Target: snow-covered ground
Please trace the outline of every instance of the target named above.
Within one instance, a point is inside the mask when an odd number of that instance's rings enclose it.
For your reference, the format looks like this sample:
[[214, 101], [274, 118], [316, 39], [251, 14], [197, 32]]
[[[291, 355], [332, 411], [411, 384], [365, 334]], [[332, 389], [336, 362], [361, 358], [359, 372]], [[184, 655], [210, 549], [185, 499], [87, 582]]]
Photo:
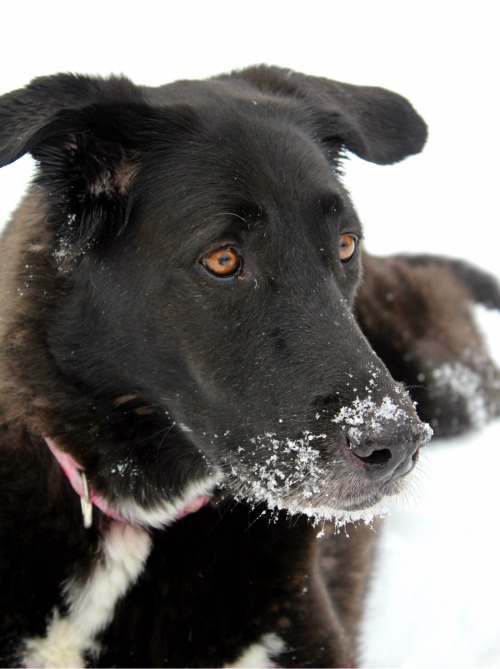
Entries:
[[430, 446], [421, 466], [417, 491], [414, 498], [401, 500], [386, 519], [378, 552], [378, 562], [369, 599], [364, 628], [364, 667], [500, 667], [500, 579], [499, 575], [500, 551], [498, 536], [498, 477], [500, 424], [496, 423], [469, 437]]
[[[199, 78], [261, 61], [353, 83], [385, 86], [408, 96], [430, 125], [429, 141], [423, 153], [396, 166], [378, 167], [353, 158], [346, 167], [346, 180], [365, 226], [368, 249], [375, 253], [428, 252], [460, 256], [500, 276], [498, 182], [500, 97], [497, 92], [500, 47], [495, 3], [487, 0], [404, 3], [399, 0], [311, 0], [307, 2], [256, 0], [249, 4], [225, 0], [186, 0], [182, 4], [149, 0], [130, 5], [119, 0], [86, 0], [83, 6], [51, 0], [37, 3], [19, 1], [2, 8], [0, 94], [24, 85], [33, 77], [65, 70], [100, 74], [123, 73], [140, 83], [155, 85], [184, 77]], [[468, 436], [431, 445], [423, 455], [413, 494], [396, 503], [381, 532], [377, 566], [365, 622], [364, 667], [500, 667], [500, 549], [497, 541], [500, 456], [500, 420]], [[29, 159], [0, 171], [0, 223], [18, 202], [30, 172]], [[497, 350], [500, 342], [500, 316], [482, 313], [481, 319]]]
[[[395, 503], [380, 533], [377, 565], [370, 592], [364, 626], [364, 667], [500, 667], [500, 617], [498, 610], [500, 599], [498, 520], [498, 480], [500, 421], [494, 421], [481, 430], [459, 438], [434, 442], [423, 452], [412, 493]], [[500, 362], [500, 315], [480, 309], [477, 315], [495, 359]]]

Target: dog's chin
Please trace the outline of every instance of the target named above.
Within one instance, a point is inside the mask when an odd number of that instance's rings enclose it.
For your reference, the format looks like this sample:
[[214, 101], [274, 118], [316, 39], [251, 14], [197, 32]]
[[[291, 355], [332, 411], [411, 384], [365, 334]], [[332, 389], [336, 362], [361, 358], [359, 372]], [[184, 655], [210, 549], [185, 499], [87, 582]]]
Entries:
[[392, 497], [402, 491], [407, 485], [408, 475], [385, 482], [379, 481], [362, 467], [353, 465], [350, 458], [344, 456], [343, 449], [335, 448], [326, 440], [326, 435], [303, 432], [299, 438], [279, 439], [272, 432], [249, 441], [250, 445], [238, 450], [238, 457], [225, 463], [223, 487], [228, 490], [234, 499], [256, 507], [265, 507], [271, 512], [286, 512], [292, 516], [300, 515], [309, 517], [313, 524], [331, 520], [338, 525], [358, 521], [370, 523], [377, 517], [387, 513]]
[[292, 516], [303, 515], [311, 519], [313, 525], [325, 522], [333, 522], [337, 528], [352, 522], [363, 522], [369, 525], [375, 520], [386, 515], [395, 496], [402, 492], [406, 487], [406, 480], [400, 480], [376, 489], [367, 491], [356, 496], [333, 497], [326, 499], [324, 494], [315, 496], [301, 495], [300, 491], [282, 497], [278, 494], [269, 494], [265, 493], [261, 495], [250, 494], [246, 497], [241, 489], [235, 497], [237, 501], [242, 501], [255, 506], [264, 504], [270, 512], [284, 511]]
[[330, 504], [315, 503], [312, 499], [306, 503], [302, 500], [281, 500], [277, 498], [263, 500], [270, 510], [285, 511], [292, 515], [304, 515], [311, 519], [314, 524], [333, 521], [337, 527], [347, 523], [361, 521], [369, 524], [377, 518], [386, 515], [390, 506], [390, 496], [381, 494], [364, 499], [335, 500]]
[[132, 497], [116, 498], [112, 503], [106, 502], [106, 512], [108, 516], [136, 526], [161, 529], [173, 524], [186, 516], [196, 512], [208, 504], [213, 497], [216, 488], [223, 477], [220, 473], [216, 472], [193, 481], [176, 497], [164, 497], [160, 494], [150, 495], [146, 505], [143, 499], [139, 500]]

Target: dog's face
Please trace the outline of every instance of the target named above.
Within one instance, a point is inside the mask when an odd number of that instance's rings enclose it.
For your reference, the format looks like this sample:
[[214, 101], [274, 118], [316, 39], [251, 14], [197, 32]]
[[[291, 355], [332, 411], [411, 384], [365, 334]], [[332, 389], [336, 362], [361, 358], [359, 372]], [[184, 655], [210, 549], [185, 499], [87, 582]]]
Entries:
[[[51, 255], [60, 296], [52, 311], [46, 341], [59, 372], [103, 409], [99, 430], [89, 431], [96, 443], [72, 454], [87, 468], [91, 481], [122, 515], [133, 515], [129, 506], [154, 508], [163, 499], [188, 501], [193, 494], [210, 493], [215, 484], [234, 497], [324, 518], [361, 512], [398, 490], [430, 433], [420, 421], [406, 392], [395, 383], [362, 334], [351, 312], [361, 274], [361, 226], [338, 174], [338, 161], [345, 147], [374, 162], [393, 162], [419, 149], [425, 138], [424, 124], [404, 100], [386, 91], [355, 87], [259, 68], [210, 82], [181, 83], [159, 89], [137, 89], [124, 80], [98, 81], [65, 77], [46, 78], [22, 92], [26, 111], [21, 119], [15, 114], [19, 98], [5, 101], [1, 142], [4, 164], [29, 149], [41, 164], [39, 178], [49, 211], [42, 222], [54, 239]], [[136, 435], [119, 449], [100, 443], [100, 433], [126, 430]]]

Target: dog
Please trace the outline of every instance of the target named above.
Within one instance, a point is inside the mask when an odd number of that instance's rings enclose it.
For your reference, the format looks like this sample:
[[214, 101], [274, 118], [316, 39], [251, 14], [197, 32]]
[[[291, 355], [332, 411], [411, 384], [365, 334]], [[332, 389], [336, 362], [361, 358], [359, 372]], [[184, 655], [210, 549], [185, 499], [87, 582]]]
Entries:
[[[383, 89], [345, 84], [262, 65], [201, 81], [181, 81], [157, 88], [140, 87], [123, 77], [102, 78], [62, 74], [36, 79], [25, 88], [0, 97], [0, 163], [3, 167], [29, 152], [38, 163], [34, 183], [4, 232], [0, 249], [0, 609], [0, 662], [23, 667], [245, 667], [356, 666], [358, 628], [374, 545], [372, 522], [405, 487], [433, 430], [442, 437], [473, 427], [499, 413], [499, 377], [474, 322], [470, 305], [477, 301], [499, 309], [500, 294], [494, 280], [477, 268], [437, 257], [372, 258], [362, 250], [363, 229], [342, 180], [341, 165], [347, 151], [378, 164], [391, 164], [420, 151], [426, 140], [426, 124], [405, 98]], [[456, 377], [474, 379], [475, 406]]]

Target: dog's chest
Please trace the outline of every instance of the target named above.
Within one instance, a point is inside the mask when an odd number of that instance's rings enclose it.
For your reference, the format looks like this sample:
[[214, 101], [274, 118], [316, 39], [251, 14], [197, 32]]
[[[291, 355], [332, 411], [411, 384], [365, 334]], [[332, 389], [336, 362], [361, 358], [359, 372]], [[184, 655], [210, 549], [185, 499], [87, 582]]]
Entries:
[[[56, 607], [52, 612], [44, 635], [23, 639], [20, 665], [26, 667], [129, 666], [138, 662], [148, 666], [178, 666], [178, 661], [188, 658], [188, 665], [224, 666], [228, 667], [277, 666], [276, 659], [287, 648], [283, 639], [266, 623], [258, 634], [251, 619], [255, 612], [248, 609], [248, 595], [233, 576], [241, 569], [245, 572], [247, 568], [234, 554], [234, 574], [228, 573], [225, 559], [210, 573], [199, 570], [197, 566], [205, 561], [206, 555], [200, 557], [193, 546], [181, 552], [170, 546], [163, 533], [156, 533], [157, 543], [148, 531], [119, 522], [112, 522], [102, 536], [92, 569], [84, 578], [70, 578], [62, 585], [65, 603], [64, 612]], [[225, 630], [220, 629], [220, 621], [226, 618], [229, 622]], [[226, 586], [220, 575], [226, 573]]]
[[86, 655], [99, 655], [98, 636], [112, 621], [117, 603], [125, 594], [141, 573], [151, 550], [151, 540], [147, 531], [114, 521], [103, 536], [100, 547], [100, 553], [90, 574], [84, 581], [68, 580], [63, 587], [68, 612], [62, 615], [58, 610], [54, 610], [44, 637], [26, 639], [23, 661], [23, 667], [86, 667]]

